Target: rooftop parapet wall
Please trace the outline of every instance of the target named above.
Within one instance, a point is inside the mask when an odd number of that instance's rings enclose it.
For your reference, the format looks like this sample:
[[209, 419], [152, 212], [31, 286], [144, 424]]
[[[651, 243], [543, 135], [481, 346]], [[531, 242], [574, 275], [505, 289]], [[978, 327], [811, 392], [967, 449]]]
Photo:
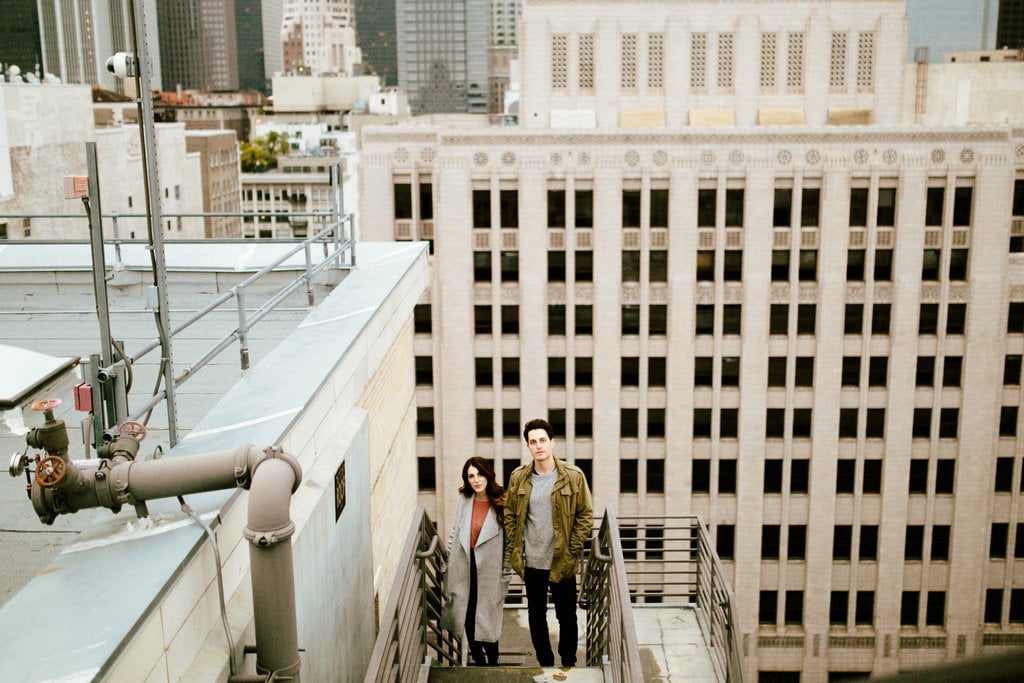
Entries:
[[[243, 443], [276, 444], [298, 458], [303, 468], [303, 484], [292, 500], [296, 586], [303, 675], [309, 680], [339, 680], [361, 676], [374, 638], [373, 576], [376, 569], [390, 566], [393, 556], [370, 556], [370, 476], [389, 482], [388, 496], [415, 500], [415, 482], [402, 473], [415, 472], [415, 463], [396, 456], [374, 466], [372, 443], [390, 444], [389, 454], [412, 453], [413, 387], [400, 362], [387, 360], [412, 355], [409, 319], [427, 280], [426, 246], [421, 244], [360, 245], [360, 264], [306, 319], [227, 394], [166, 457], [218, 450]], [[134, 514], [97, 514], [97, 522], [0, 611], [0, 633], [7, 653], [0, 664], [1, 680], [222, 680], [227, 670], [227, 646], [219, 618], [213, 554], [202, 531], [184, 517], [173, 500], [149, 506], [156, 523], [150, 530], [125, 531]], [[189, 505], [217, 528], [234, 646], [252, 642], [247, 547], [242, 541], [246, 493], [226, 491], [190, 496]], [[387, 417], [378, 420], [377, 402], [365, 398], [386, 383], [392, 400]], [[344, 509], [336, 520], [336, 476], [344, 463], [347, 483]], [[410, 518], [393, 520], [396, 528], [373, 530], [386, 535], [406, 531]]]

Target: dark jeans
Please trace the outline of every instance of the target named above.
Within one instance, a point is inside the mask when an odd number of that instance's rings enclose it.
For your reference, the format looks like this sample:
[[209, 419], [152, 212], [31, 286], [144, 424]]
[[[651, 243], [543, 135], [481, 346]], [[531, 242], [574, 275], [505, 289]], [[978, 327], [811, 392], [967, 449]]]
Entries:
[[549, 578], [550, 570], [526, 567], [524, 581], [528, 606], [528, 619], [532, 643], [536, 653], [537, 660], [541, 666], [554, 666], [554, 657], [551, 647], [547, 619], [547, 608], [548, 590], [550, 590], [559, 626], [558, 652], [563, 666], [575, 666], [578, 632], [576, 613], [576, 577], [572, 576], [557, 583], [550, 583]]
[[483, 642], [475, 640], [475, 616], [478, 593], [478, 584], [474, 550], [470, 549], [470, 585], [466, 615], [465, 632], [473, 664], [479, 666], [498, 666], [498, 643]]

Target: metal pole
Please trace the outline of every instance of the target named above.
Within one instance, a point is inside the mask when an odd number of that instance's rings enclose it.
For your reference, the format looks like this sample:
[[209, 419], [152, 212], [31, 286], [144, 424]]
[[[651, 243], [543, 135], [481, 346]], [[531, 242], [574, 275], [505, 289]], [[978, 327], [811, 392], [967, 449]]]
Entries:
[[88, 180], [88, 200], [87, 204], [92, 258], [94, 291], [99, 322], [100, 344], [100, 359], [104, 366], [110, 365], [112, 359], [109, 306], [106, 285], [106, 272], [101, 211], [101, 205], [97, 158], [96, 142], [86, 142], [86, 149]]
[[156, 151], [150, 78], [150, 64], [147, 41], [144, 2], [128, 1], [130, 16], [130, 33], [138, 77], [138, 90], [136, 97], [139, 111], [141, 147], [143, 162], [143, 172], [146, 190], [145, 194], [157, 299], [156, 303], [161, 345], [167, 411], [169, 444], [172, 448], [177, 442], [174, 372], [170, 336], [171, 325], [169, 313], [159, 179]]

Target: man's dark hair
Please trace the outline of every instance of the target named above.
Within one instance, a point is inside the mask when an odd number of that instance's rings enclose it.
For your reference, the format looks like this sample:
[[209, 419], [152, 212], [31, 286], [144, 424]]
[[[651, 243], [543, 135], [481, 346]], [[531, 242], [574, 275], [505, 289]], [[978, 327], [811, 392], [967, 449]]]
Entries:
[[536, 418], [528, 421], [525, 425], [523, 431], [523, 440], [528, 442], [528, 435], [531, 430], [542, 429], [547, 433], [549, 440], [553, 439], [553, 430], [549, 422], [540, 418]]

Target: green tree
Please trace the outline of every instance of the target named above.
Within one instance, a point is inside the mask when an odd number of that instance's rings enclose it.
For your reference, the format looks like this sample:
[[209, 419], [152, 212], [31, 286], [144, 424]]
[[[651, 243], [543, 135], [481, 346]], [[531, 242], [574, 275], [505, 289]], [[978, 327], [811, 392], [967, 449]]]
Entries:
[[288, 135], [272, 131], [268, 135], [255, 138], [252, 142], [243, 141], [239, 144], [240, 149], [241, 171], [249, 173], [258, 173], [266, 171], [277, 167], [277, 157], [287, 153], [289, 149]]

